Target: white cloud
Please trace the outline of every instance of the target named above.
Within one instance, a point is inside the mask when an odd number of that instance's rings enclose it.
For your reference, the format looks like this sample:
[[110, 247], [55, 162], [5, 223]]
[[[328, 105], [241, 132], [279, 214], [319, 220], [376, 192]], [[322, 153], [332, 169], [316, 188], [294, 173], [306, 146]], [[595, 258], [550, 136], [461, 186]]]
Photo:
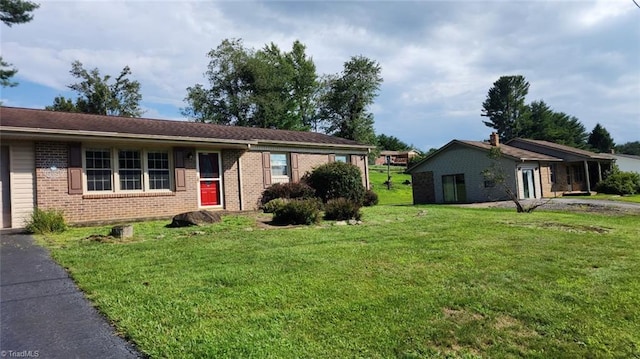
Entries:
[[[19, 68], [18, 81], [29, 81], [61, 91], [74, 80], [69, 74], [71, 62], [78, 59], [88, 68], [98, 67], [103, 74], [117, 75], [125, 65], [130, 65], [135, 80], [140, 81], [148, 117], [173, 117], [165, 114], [168, 107], [182, 108], [187, 86], [207, 82], [203, 75], [208, 63], [207, 52], [226, 38], [243, 38], [246, 46], [258, 48], [272, 42], [287, 50], [297, 38], [307, 46], [307, 54], [313, 57], [319, 73], [337, 73], [350, 56], [361, 54], [378, 61], [382, 65], [384, 81], [378, 103], [372, 108], [376, 116], [376, 129], [419, 146], [430, 147], [443, 144], [452, 138], [484, 138], [488, 132], [480, 116], [481, 104], [493, 82], [501, 75], [522, 74], [531, 82], [529, 101], [543, 99], [553, 108], [576, 116], [590, 128], [597, 120], [609, 129], [617, 142], [637, 140], [639, 136], [640, 65], [637, 55], [640, 50], [640, 29], [637, 24], [638, 9], [628, 0], [551, 2], [544, 1], [366, 2], [351, 1], [327, 2], [184, 2], [180, 1], [84, 2], [80, 1], [42, 2], [31, 23], [2, 29], [2, 52], [4, 59]], [[43, 100], [19, 102], [3, 93], [5, 104], [24, 106]]]

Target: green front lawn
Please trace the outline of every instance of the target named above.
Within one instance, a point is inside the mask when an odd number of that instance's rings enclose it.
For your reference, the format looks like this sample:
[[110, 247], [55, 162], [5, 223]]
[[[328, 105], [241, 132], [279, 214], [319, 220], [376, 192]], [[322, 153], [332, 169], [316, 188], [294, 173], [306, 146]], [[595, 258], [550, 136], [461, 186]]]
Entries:
[[620, 201], [625, 202], [640, 203], [640, 194], [630, 195], [621, 196], [619, 195], [614, 195], [604, 194], [598, 193], [597, 195], [591, 196], [586, 197], [584, 198], [591, 199], [596, 199], [607, 200]]
[[540, 212], [525, 215], [509, 210], [422, 206], [381, 206], [365, 208], [363, 226], [334, 226], [326, 223], [312, 227], [264, 229], [249, 216], [227, 216], [222, 223], [203, 228], [167, 229], [164, 221], [134, 224], [135, 239], [120, 243], [81, 239], [93, 234], [107, 234], [108, 228], [78, 228], [42, 240], [50, 247], [54, 258], [66, 268], [96, 306], [114, 322], [120, 332], [153, 358], [352, 358], [501, 357], [574, 358], [636, 357], [640, 356], [640, 229], [637, 216], [608, 216], [591, 214]]
[[411, 175], [403, 173], [406, 168], [398, 166], [390, 166], [391, 188], [388, 188], [386, 184], [384, 184], [388, 177], [387, 166], [370, 166], [369, 175], [370, 182], [372, 186], [372, 190], [379, 195], [379, 202], [381, 205], [392, 204], [412, 204], [413, 200], [412, 189], [411, 185], [404, 184], [405, 181], [411, 181]]

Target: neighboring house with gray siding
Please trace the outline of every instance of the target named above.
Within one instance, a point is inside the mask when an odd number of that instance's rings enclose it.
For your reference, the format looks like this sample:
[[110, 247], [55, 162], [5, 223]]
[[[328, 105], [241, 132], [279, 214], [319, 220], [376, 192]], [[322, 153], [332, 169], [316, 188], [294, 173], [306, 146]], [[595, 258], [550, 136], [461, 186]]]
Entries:
[[612, 154], [612, 157], [615, 158], [615, 163], [621, 171], [628, 172], [633, 172], [640, 173], [640, 156], [631, 155], [623, 154]]
[[204, 209], [234, 211], [255, 210], [264, 189], [274, 183], [298, 181], [305, 173], [322, 164], [334, 161], [350, 162], [361, 170], [364, 186], [369, 187], [367, 156], [372, 146], [318, 133], [216, 125], [191, 122], [118, 117], [6, 107], [0, 107], [1, 181], [2, 228], [21, 228], [35, 207], [62, 210], [68, 222], [123, 221], [138, 219], [169, 217], [182, 212]]
[[[552, 175], [550, 171], [551, 165], [562, 161], [560, 159], [550, 156], [500, 144], [497, 134], [492, 134], [489, 144], [485, 142], [453, 140], [408, 170], [412, 176], [414, 204], [431, 203], [460, 203], [494, 201], [509, 199], [506, 193], [498, 184], [487, 181], [483, 175], [483, 171], [491, 167], [497, 160], [499, 168], [503, 171], [506, 185], [522, 199], [531, 198], [541, 198], [548, 195], [552, 190]], [[501, 155], [496, 161], [489, 156], [492, 148], [499, 148]]]

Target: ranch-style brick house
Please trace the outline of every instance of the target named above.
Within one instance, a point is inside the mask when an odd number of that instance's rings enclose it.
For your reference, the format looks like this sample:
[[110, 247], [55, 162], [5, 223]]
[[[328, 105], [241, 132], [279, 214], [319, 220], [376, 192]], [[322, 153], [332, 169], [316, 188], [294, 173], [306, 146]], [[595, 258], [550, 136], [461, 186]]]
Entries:
[[503, 200], [510, 199], [505, 191], [494, 183], [486, 180], [482, 173], [495, 162], [488, 156], [492, 148], [500, 148], [499, 166], [504, 172], [506, 185], [521, 199], [537, 199], [545, 197], [553, 197], [576, 193], [590, 193], [605, 171], [611, 168], [613, 158], [607, 154], [600, 154], [544, 141], [517, 138], [501, 145], [497, 133], [492, 133], [488, 142], [453, 140], [412, 167], [408, 171], [412, 176], [414, 204], [433, 203], [465, 203]]
[[262, 192], [273, 183], [298, 181], [305, 173], [322, 164], [334, 161], [350, 162], [361, 169], [365, 187], [369, 185], [367, 157], [371, 147], [357, 142], [318, 133], [216, 125], [191, 122], [119, 117], [7, 107], [0, 107], [0, 116], [2, 228], [21, 228], [35, 208], [62, 210], [69, 223], [121, 221], [140, 219], [169, 217], [179, 213], [201, 209], [235, 211], [256, 210]]

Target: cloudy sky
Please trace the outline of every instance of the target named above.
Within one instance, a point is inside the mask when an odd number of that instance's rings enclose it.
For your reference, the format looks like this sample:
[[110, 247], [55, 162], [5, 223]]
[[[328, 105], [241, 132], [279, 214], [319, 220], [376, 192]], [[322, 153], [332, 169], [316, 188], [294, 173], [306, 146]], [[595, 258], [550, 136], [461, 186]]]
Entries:
[[523, 75], [531, 83], [527, 102], [542, 99], [555, 110], [576, 116], [590, 132], [597, 122], [603, 124], [617, 143], [640, 140], [640, 9], [632, 0], [576, 1], [285, 1], [250, 2], [246, 1], [203, 2], [193, 1], [41, 1], [33, 22], [9, 28], [1, 24], [1, 48], [4, 59], [18, 68], [18, 88], [2, 88], [0, 98], [6, 106], [41, 108], [52, 103], [57, 94], [76, 98], [65, 86], [76, 81], [69, 73], [71, 62], [79, 60], [88, 68], [98, 67], [102, 74], [117, 75], [126, 64], [132, 68], [133, 78], [141, 83], [145, 118], [183, 119], [180, 113], [187, 86], [206, 82], [203, 76], [208, 62], [206, 53], [226, 38], [242, 38], [248, 47], [259, 48], [273, 41], [286, 51], [296, 39], [305, 44], [320, 74], [337, 73], [351, 56], [362, 55], [380, 62], [384, 82], [374, 107], [376, 132], [394, 136], [423, 150], [440, 146], [452, 139], [483, 140], [492, 131], [482, 123], [481, 105], [494, 81], [503, 75]]

